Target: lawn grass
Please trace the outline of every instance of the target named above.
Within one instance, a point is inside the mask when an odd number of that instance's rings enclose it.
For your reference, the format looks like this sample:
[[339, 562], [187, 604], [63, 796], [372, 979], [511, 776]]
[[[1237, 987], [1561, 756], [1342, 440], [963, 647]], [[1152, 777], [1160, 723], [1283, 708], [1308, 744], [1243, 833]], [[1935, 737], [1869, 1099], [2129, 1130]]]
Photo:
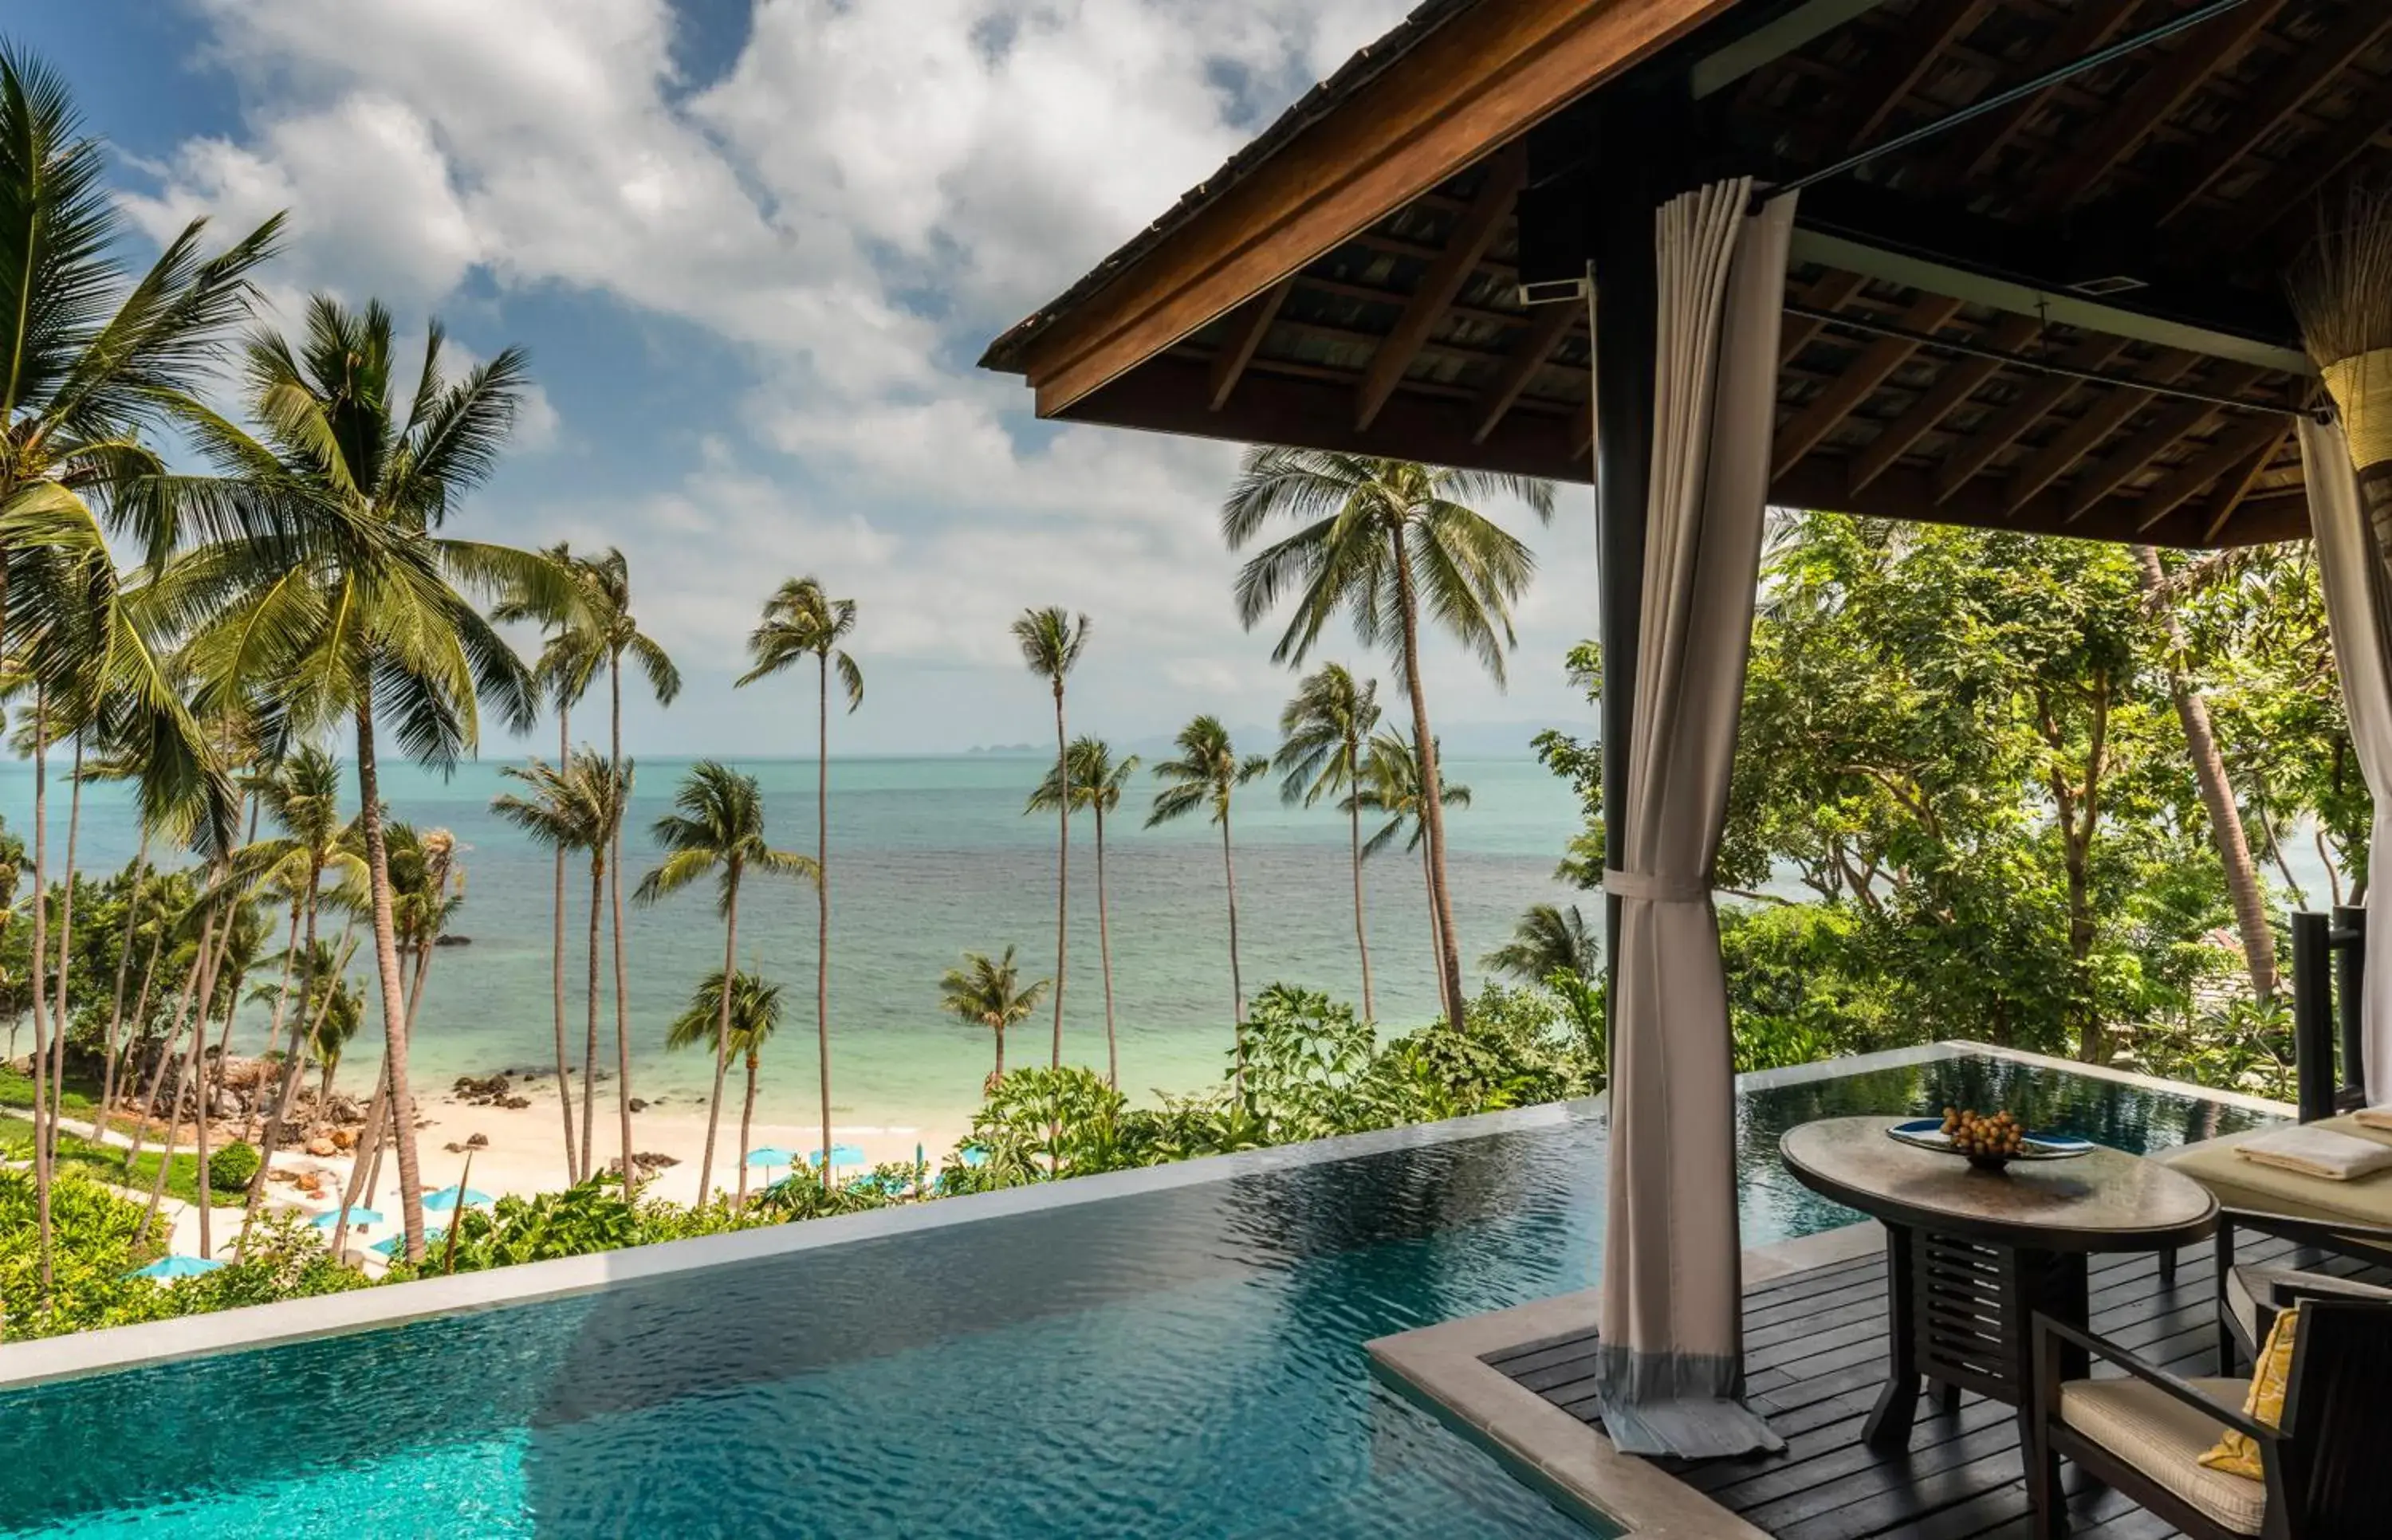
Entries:
[[[123, 1147], [109, 1146], [61, 1128], [56, 1151], [60, 1169], [76, 1169], [94, 1178], [146, 1194], [156, 1176], [160, 1154], [152, 1147], [135, 1158], [130, 1173], [125, 1171]], [[0, 1155], [13, 1160], [30, 1160], [33, 1145], [30, 1118], [0, 1116]], [[0, 1109], [30, 1114], [32, 1105], [32, 1079], [15, 1069], [0, 1067]], [[174, 1154], [167, 1176], [166, 1193], [187, 1201], [195, 1201], [199, 1189], [196, 1154]], [[95, 1098], [70, 1086], [62, 1100], [67, 1114], [90, 1117]], [[124, 1119], [115, 1119], [120, 1129], [130, 1131]]]

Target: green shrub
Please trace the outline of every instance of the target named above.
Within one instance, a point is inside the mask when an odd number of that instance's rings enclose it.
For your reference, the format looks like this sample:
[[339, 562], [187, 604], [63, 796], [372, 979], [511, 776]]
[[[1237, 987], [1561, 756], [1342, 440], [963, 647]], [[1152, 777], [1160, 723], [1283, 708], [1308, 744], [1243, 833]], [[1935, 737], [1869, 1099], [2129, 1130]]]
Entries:
[[244, 1193], [262, 1162], [258, 1152], [247, 1143], [235, 1142], [211, 1154], [209, 1171], [210, 1187], [217, 1193]]

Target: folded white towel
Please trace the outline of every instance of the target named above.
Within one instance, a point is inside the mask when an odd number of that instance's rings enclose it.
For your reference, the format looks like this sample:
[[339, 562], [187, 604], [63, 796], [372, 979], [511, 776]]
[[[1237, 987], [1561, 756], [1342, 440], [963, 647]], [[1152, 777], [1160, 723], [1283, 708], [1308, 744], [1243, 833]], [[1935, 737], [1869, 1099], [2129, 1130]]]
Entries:
[[2382, 1106], [2363, 1108], [2353, 1114], [2355, 1120], [2361, 1125], [2372, 1129], [2392, 1132], [2392, 1103]]
[[2392, 1147], [2335, 1131], [2311, 1126], [2292, 1126], [2233, 1145], [2238, 1155], [2255, 1161], [2329, 1180], [2351, 1181], [2392, 1167]]

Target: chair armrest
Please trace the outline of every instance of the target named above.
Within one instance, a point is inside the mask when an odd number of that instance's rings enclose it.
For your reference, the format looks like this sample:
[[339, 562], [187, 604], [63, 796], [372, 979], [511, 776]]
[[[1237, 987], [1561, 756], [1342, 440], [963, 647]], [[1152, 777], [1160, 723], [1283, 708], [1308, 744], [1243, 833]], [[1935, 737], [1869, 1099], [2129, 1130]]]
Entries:
[[2052, 1364], [2056, 1356], [2047, 1352], [2047, 1344], [2055, 1340], [2069, 1342], [2125, 1370], [2127, 1374], [2218, 1422], [2271, 1447], [2281, 1437], [2281, 1432], [2241, 1411], [2217, 1402], [2187, 1381], [2140, 1359], [2116, 1344], [2037, 1312], [2032, 1322], [2036, 1364]]
[[2282, 1238], [2341, 1249], [2347, 1241], [2355, 1240], [2392, 1247], [2392, 1227], [2372, 1225], [2359, 1222], [2325, 1221], [2258, 1210], [2221, 1208], [2218, 1213], [2219, 1224], [2252, 1229]]

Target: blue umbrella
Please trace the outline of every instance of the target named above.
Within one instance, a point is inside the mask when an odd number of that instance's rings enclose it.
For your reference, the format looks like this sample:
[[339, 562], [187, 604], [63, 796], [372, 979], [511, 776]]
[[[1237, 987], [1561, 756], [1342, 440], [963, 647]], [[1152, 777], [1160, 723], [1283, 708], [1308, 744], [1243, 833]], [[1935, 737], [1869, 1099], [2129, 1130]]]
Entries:
[[463, 1206], [469, 1207], [488, 1205], [494, 1201], [491, 1197], [474, 1189], [451, 1186], [438, 1191], [424, 1197], [422, 1204], [426, 1210], [446, 1211]]
[[[867, 1156], [859, 1146], [837, 1142], [829, 1148], [830, 1163], [834, 1168], [869, 1164]], [[818, 1149], [809, 1152], [808, 1162], [818, 1167], [823, 1164], [823, 1152]]]
[[769, 1169], [793, 1165], [797, 1158], [795, 1152], [787, 1149], [774, 1146], [768, 1146], [749, 1151], [745, 1158], [747, 1166]]
[[176, 1279], [207, 1274], [222, 1267], [226, 1264], [216, 1260], [174, 1254], [169, 1254], [125, 1275], [166, 1279]]
[[[347, 1210], [349, 1222], [353, 1226], [363, 1227], [384, 1223], [384, 1216], [379, 1211], [368, 1207], [360, 1206]], [[308, 1223], [313, 1226], [321, 1229], [335, 1229], [340, 1222], [340, 1210], [331, 1210], [313, 1216]]]
[[[386, 1257], [395, 1256], [404, 1246], [406, 1238], [402, 1236], [394, 1236], [372, 1244], [370, 1249]], [[445, 1229], [427, 1228], [424, 1235], [427, 1243], [444, 1238], [446, 1235]]]
[[976, 1145], [966, 1145], [959, 1146], [957, 1153], [962, 1163], [968, 1168], [978, 1168], [985, 1165], [990, 1158], [987, 1151]]

